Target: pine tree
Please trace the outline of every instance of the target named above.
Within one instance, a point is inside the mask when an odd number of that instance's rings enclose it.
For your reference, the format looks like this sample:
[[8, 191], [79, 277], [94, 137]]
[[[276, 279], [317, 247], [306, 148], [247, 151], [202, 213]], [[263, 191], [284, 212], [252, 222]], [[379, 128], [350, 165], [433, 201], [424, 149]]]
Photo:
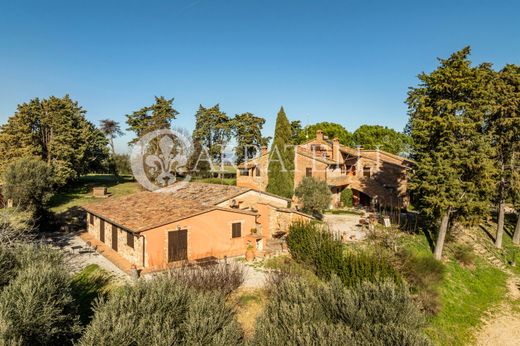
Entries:
[[174, 120], [179, 113], [173, 108], [173, 103], [174, 99], [167, 99], [163, 96], [159, 97], [155, 97], [155, 102], [153, 105], [144, 107], [132, 113], [127, 115], [127, 123], [129, 126], [128, 130], [134, 132], [138, 136], [129, 143], [133, 144], [139, 140], [139, 138], [148, 133], [156, 130], [165, 129], [169, 129], [171, 125], [172, 120]]
[[0, 129], [0, 172], [4, 170], [8, 163], [18, 158], [33, 156], [39, 157], [52, 168], [56, 186], [61, 186], [96, 167], [101, 167], [108, 156], [107, 141], [103, 134], [91, 123], [84, 118], [86, 111], [67, 95], [62, 98], [52, 96], [47, 99], [34, 99], [19, 105], [16, 112]]
[[233, 120], [233, 131], [237, 144], [235, 150], [236, 163], [239, 164], [254, 157], [257, 153], [258, 148], [263, 145], [264, 139], [261, 132], [266, 119], [258, 117], [251, 113], [244, 113], [242, 114], [237, 114]]
[[494, 188], [494, 178], [495, 168], [491, 159], [493, 154], [487, 119], [490, 109], [490, 74], [488, 65], [483, 65], [473, 68], [468, 59], [471, 48], [467, 47], [451, 55], [449, 59], [440, 59], [440, 66], [430, 74], [423, 73], [419, 75], [420, 85], [411, 89], [407, 100], [410, 118], [408, 128], [413, 140], [413, 157], [417, 164], [414, 175], [410, 183], [410, 188], [415, 205], [431, 220], [441, 220], [435, 248], [435, 257], [440, 260], [449, 223], [456, 218], [472, 219], [486, 214]]
[[291, 125], [282, 106], [279, 112], [278, 112], [273, 143], [271, 149], [268, 172], [268, 182], [267, 191], [287, 198], [292, 198], [294, 189], [294, 147], [291, 146], [292, 131]]

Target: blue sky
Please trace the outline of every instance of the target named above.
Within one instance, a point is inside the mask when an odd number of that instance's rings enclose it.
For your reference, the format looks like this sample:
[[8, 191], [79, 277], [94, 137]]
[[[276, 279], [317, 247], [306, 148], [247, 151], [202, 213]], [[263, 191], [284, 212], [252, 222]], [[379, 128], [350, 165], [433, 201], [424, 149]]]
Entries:
[[[434, 69], [437, 63], [436, 57], [444, 57], [466, 45], [472, 45], [474, 62], [492, 61], [498, 69], [506, 63], [520, 63], [520, 3], [513, 1], [308, 1], [197, 0], [109, 1], [13, 1], [0, 0], [0, 124], [13, 114], [18, 104], [35, 97], [62, 96], [68, 93], [88, 111], [87, 117], [96, 124], [103, 118], [113, 118], [126, 126], [124, 115], [153, 102], [154, 94], [175, 98], [174, 106], [181, 114], [173, 124], [193, 130], [194, 114], [199, 104], [208, 106], [219, 103], [228, 116], [249, 111], [266, 118], [265, 135], [272, 135], [277, 110], [283, 105], [290, 119], [300, 119], [304, 124], [325, 121], [339, 122], [352, 131], [362, 124], [379, 124], [402, 130], [407, 120], [405, 100], [408, 87], [415, 85], [417, 73]], [[128, 135], [117, 140], [118, 150], [126, 150]]]

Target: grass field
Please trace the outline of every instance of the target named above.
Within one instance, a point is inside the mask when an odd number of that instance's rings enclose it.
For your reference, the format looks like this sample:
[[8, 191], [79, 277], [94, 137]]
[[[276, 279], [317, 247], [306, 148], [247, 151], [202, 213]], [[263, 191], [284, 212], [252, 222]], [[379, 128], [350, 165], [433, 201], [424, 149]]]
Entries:
[[[445, 267], [445, 275], [439, 287], [441, 310], [436, 316], [429, 318], [426, 331], [435, 345], [465, 345], [472, 344], [472, 340], [475, 329], [481, 322], [484, 315], [498, 306], [506, 300], [506, 284], [507, 274], [485, 262], [482, 258], [476, 257], [475, 262], [472, 266], [463, 266], [453, 258], [449, 256], [449, 243], [445, 253], [450, 258], [444, 261]], [[426, 237], [422, 235], [406, 235], [401, 241], [403, 246], [419, 256], [431, 256], [431, 251]]]
[[131, 179], [131, 177], [127, 176], [120, 177], [118, 181], [113, 175], [87, 175], [81, 177], [75, 184], [56, 194], [51, 199], [49, 205], [51, 211], [58, 213], [63, 212], [72, 207], [79, 206], [98, 200], [92, 197], [92, 188], [95, 186], [105, 186], [108, 188], [108, 192], [113, 196], [124, 196], [136, 192], [140, 190], [139, 184]]

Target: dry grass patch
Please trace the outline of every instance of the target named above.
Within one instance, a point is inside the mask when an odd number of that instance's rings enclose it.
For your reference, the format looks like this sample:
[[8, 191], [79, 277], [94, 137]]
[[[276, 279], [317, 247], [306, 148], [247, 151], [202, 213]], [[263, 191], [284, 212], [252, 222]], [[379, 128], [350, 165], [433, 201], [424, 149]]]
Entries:
[[264, 289], [245, 288], [241, 288], [231, 294], [228, 302], [237, 308], [237, 319], [243, 329], [246, 339], [251, 339], [254, 334], [257, 318], [264, 309], [267, 301], [267, 295]]

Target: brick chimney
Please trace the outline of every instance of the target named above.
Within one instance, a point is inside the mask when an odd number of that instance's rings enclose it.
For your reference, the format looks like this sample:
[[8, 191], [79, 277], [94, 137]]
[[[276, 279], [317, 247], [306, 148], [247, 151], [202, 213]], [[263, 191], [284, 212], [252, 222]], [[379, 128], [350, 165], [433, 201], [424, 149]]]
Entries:
[[332, 161], [339, 162], [341, 157], [339, 149], [340, 147], [339, 140], [336, 136], [333, 140], [332, 151]]
[[323, 131], [321, 130], [317, 130], [316, 133], [316, 138], [317, 140], [321, 140], [325, 139], [323, 137]]
[[261, 147], [261, 155], [264, 155], [268, 153], [268, 147], [264, 145], [264, 146]]

